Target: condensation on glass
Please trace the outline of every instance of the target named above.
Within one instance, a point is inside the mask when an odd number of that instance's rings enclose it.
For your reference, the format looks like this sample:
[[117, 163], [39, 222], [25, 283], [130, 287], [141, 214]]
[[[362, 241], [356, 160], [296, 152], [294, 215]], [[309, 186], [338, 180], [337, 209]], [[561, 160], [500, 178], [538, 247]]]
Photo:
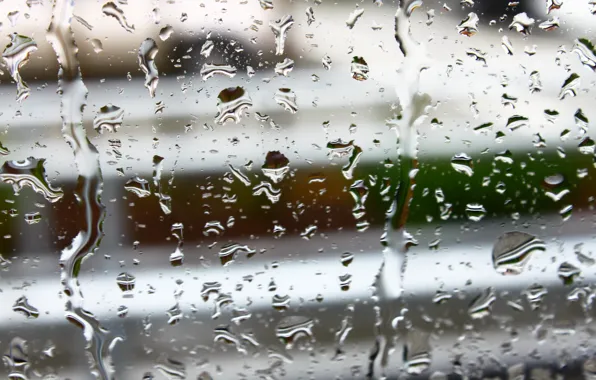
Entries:
[[1, 376], [12, 379], [188, 379], [507, 378], [595, 378], [594, 336], [596, 151], [594, 128], [595, 38], [596, 2], [592, 0], [303, 1], [273, 0], [164, 1], [6, 0], [0, 2], [4, 38], [0, 70], [0, 299], [6, 306], [0, 310]]

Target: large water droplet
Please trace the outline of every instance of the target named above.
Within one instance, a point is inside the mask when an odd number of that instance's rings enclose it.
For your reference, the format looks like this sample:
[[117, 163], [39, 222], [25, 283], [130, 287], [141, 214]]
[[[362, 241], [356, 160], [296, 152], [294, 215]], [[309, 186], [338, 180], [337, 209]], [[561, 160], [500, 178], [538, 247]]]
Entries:
[[233, 262], [238, 254], [244, 254], [248, 257], [251, 257], [257, 252], [246, 245], [242, 245], [237, 243], [228, 243], [221, 248], [219, 252], [219, 257], [222, 265], [227, 265]]
[[479, 203], [469, 203], [466, 205], [466, 209], [465, 211], [467, 216], [469, 220], [476, 222], [477, 222], [483, 219], [486, 213], [486, 211], [483, 205]]
[[150, 196], [151, 192], [148, 181], [139, 177], [133, 177], [124, 184], [124, 189], [135, 194], [140, 198], [144, 198]]
[[451, 164], [454, 169], [459, 173], [461, 173], [471, 177], [474, 173], [472, 165], [472, 158], [468, 154], [464, 153], [460, 153], [453, 156], [451, 160]]
[[23, 380], [27, 380], [30, 366], [28, 351], [28, 345], [27, 341], [19, 337], [14, 337], [10, 342], [8, 352], [2, 357], [5, 364], [9, 369], [8, 379]]
[[174, 31], [173, 27], [170, 25], [166, 25], [166, 26], [161, 29], [160, 28], [159, 36], [162, 41], [165, 41], [170, 38], [170, 37]]
[[295, 113], [298, 111], [297, 98], [296, 94], [289, 88], [280, 88], [275, 94], [274, 99], [279, 105], [283, 106], [285, 110], [291, 113]]
[[158, 370], [163, 376], [169, 380], [186, 380], [186, 372], [184, 363], [176, 360], [169, 357], [164, 354], [161, 354], [156, 361], [154, 368]]
[[221, 91], [218, 96], [218, 105], [217, 103], [218, 113], [215, 118], [215, 122], [219, 124], [223, 124], [229, 120], [235, 121], [237, 123], [240, 121], [242, 112], [253, 105], [252, 100], [243, 88], [239, 86], [227, 88]]
[[23, 315], [28, 319], [33, 319], [38, 318], [39, 314], [38, 309], [31, 305], [28, 300], [26, 296], [20, 296], [15, 302], [12, 307], [12, 310], [19, 313]]
[[6, 161], [0, 169], [0, 180], [13, 186], [14, 192], [16, 196], [24, 186], [30, 186], [34, 191], [43, 195], [45, 199], [52, 203], [56, 202], [62, 198], [64, 194], [60, 189], [53, 189], [49, 183], [45, 174], [45, 170], [44, 165], [45, 159], [37, 159], [30, 156], [28, 159], [17, 161], [18, 160]]
[[114, 2], [109, 2], [104, 4], [102, 8], [102, 12], [106, 15], [115, 18], [121, 26], [123, 28], [128, 32], [133, 33], [135, 29], [134, 25], [129, 25], [127, 20], [122, 9], [117, 6]]
[[404, 359], [407, 372], [412, 375], [418, 375], [427, 370], [431, 364], [431, 353], [430, 336], [429, 332], [421, 331], [413, 328], [409, 328], [407, 336], [407, 341], [404, 347]]
[[276, 325], [276, 336], [285, 344], [287, 349], [290, 349], [297, 344], [300, 339], [304, 338], [308, 338], [311, 342], [315, 340], [312, 331], [313, 326], [314, 328], [314, 320], [301, 316], [286, 316]]
[[94, 129], [101, 134], [105, 132], [116, 132], [121, 126], [123, 122], [124, 110], [112, 104], [108, 104], [100, 108], [100, 109], [93, 122]]
[[30, 225], [36, 224], [40, 222], [42, 218], [41, 214], [38, 212], [29, 212], [31, 213], [26, 213], [24, 216], [25, 222]]
[[506, 126], [510, 131], [514, 131], [520, 128], [529, 126], [528, 119], [527, 117], [519, 115], [516, 115], [509, 117]]
[[168, 318], [167, 323], [170, 325], [174, 325], [178, 323], [183, 317], [183, 313], [179, 306], [179, 304], [175, 305], [169, 309], [168, 309], [166, 313]]
[[567, 96], [574, 97], [577, 95], [578, 88], [580, 84], [580, 76], [575, 73], [571, 73], [569, 77], [565, 80], [561, 88], [559, 95], [559, 99], [564, 100]]
[[461, 22], [457, 27], [458, 33], [470, 37], [476, 34], [478, 30], [479, 19], [476, 13], [470, 12], [467, 17], [463, 20]]
[[275, 38], [276, 50], [276, 55], [283, 55], [287, 33], [294, 23], [294, 21], [291, 15], [287, 15], [276, 21], [270, 21], [269, 25], [273, 33]]
[[351, 71], [353, 79], [360, 81], [368, 80], [369, 71], [369, 67], [367, 63], [364, 58], [355, 56], [351, 63]]
[[576, 40], [572, 51], [577, 54], [582, 64], [588, 67], [594, 71], [596, 71], [596, 49], [589, 39], [585, 38], [581, 38]]
[[209, 57], [214, 47], [214, 44], [212, 40], [206, 40], [202, 46], [201, 49], [200, 54], [205, 57]]
[[221, 64], [214, 64], [204, 63], [200, 71], [200, 74], [203, 80], [205, 81], [215, 75], [223, 75], [229, 78], [236, 76], [237, 69], [231, 65]]
[[16, 33], [10, 34], [11, 42], [6, 47], [2, 54], [2, 56], [11, 76], [17, 85], [17, 101], [22, 101], [28, 97], [30, 93], [30, 89], [21, 77], [20, 70], [28, 61], [31, 54], [37, 50], [37, 45], [33, 39]]
[[258, 196], [264, 193], [268, 199], [272, 203], [277, 203], [281, 196], [281, 190], [274, 188], [271, 183], [264, 181], [254, 187], [253, 188], [253, 196]]
[[271, 179], [275, 183], [281, 182], [289, 171], [289, 160], [283, 154], [278, 151], [271, 151], [267, 153], [264, 165], [261, 168], [264, 175]]
[[514, 231], [505, 233], [498, 238], [493, 247], [492, 256], [493, 265], [496, 271], [502, 274], [518, 274], [522, 273], [531, 256], [534, 251], [545, 251], [546, 247], [544, 242], [534, 236], [523, 232]]
[[568, 262], [563, 262], [559, 267], [557, 271], [558, 277], [562, 280], [565, 285], [569, 285], [573, 284], [575, 277], [579, 276], [581, 273], [580, 269]]
[[292, 59], [286, 58], [281, 62], [277, 63], [274, 70], [276, 74], [286, 76], [288, 76], [291, 71], [293, 70], [294, 66], [294, 62]]
[[131, 274], [126, 272], [122, 272], [117, 276], [116, 280], [117, 284], [121, 291], [126, 293], [131, 292], [133, 291], [136, 283], [136, 277]]
[[526, 13], [522, 12], [514, 16], [513, 20], [509, 26], [509, 29], [514, 29], [518, 32], [524, 35], [528, 35], [531, 33], [531, 29], [535, 22], [533, 18], [528, 17]]
[[364, 12], [364, 9], [360, 8], [358, 8], [353, 11], [350, 14], [347, 20], [346, 21], [346, 26], [350, 29], [351, 29], [355, 26], [356, 22], [360, 19]]
[[158, 48], [155, 40], [147, 37], [141, 44], [138, 51], [138, 60], [140, 68], [145, 74], [145, 86], [149, 91], [150, 96], [154, 97], [159, 78], [159, 74], [155, 62], [155, 58], [158, 52]]
[[489, 287], [480, 293], [471, 303], [468, 309], [468, 313], [472, 319], [478, 319], [483, 318], [491, 314], [491, 309], [492, 305], [496, 300], [496, 296], [493, 288]]

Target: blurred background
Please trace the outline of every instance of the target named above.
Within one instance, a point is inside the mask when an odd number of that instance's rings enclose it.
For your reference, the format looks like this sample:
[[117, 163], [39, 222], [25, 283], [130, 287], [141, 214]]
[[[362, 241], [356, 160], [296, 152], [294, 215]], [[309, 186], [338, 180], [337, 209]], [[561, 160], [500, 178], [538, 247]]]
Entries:
[[[596, 6], [587, 0], [429, 1], [411, 3], [411, 35], [429, 58], [415, 91], [431, 99], [416, 127], [417, 175], [406, 226], [416, 243], [410, 247], [402, 283], [398, 269], [382, 300], [375, 297], [375, 280], [383, 261], [381, 238], [403, 164], [398, 154], [401, 105], [397, 94], [412, 81], [400, 70], [405, 61], [394, 35], [397, 2], [227, 0], [209, 1], [77, 1], [72, 22], [83, 78], [89, 92], [84, 117], [87, 137], [97, 147], [104, 182], [102, 200], [107, 210], [101, 247], [82, 264], [79, 279], [87, 308], [116, 341], [111, 352], [115, 379], [362, 379], [370, 377], [369, 358], [374, 347], [377, 307], [394, 310], [394, 343], [385, 372], [388, 378], [593, 378], [596, 374], [593, 343], [594, 251], [595, 154], [593, 92], [596, 51], [591, 44]], [[59, 264], [60, 252], [71, 243], [86, 216], [75, 198], [78, 174], [72, 150], [62, 135], [57, 58], [46, 37], [54, 3], [48, 0], [0, 1], [1, 29], [5, 47], [0, 76], [1, 210], [0, 225], [0, 348], [5, 357], [1, 376], [17, 379], [93, 379], [82, 329], [67, 321]], [[153, 98], [141, 65], [153, 55], [158, 77]]]

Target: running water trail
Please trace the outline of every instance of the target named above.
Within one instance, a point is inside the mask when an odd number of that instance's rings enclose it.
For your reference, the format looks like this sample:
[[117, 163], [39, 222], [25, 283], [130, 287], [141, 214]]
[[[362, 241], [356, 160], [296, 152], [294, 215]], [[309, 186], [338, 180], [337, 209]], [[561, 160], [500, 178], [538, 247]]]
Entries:
[[412, 197], [418, 163], [417, 158], [418, 140], [417, 127], [430, 104], [430, 97], [419, 92], [420, 73], [428, 67], [429, 59], [423, 46], [419, 44], [411, 37], [409, 17], [420, 1], [411, 0], [399, 5], [395, 15], [395, 37], [404, 56], [402, 66], [398, 71], [400, 82], [395, 88], [401, 109], [401, 117], [394, 121], [397, 125], [399, 168], [399, 177], [394, 179], [392, 186], [394, 190], [394, 198], [386, 214], [385, 230], [381, 242], [384, 246], [383, 261], [375, 281], [375, 294], [377, 319], [375, 326], [376, 339], [370, 355], [368, 378], [384, 377], [390, 351], [393, 344], [392, 340], [398, 322], [404, 318], [405, 308], [398, 310], [403, 290], [403, 283], [407, 262], [407, 250], [414, 241], [405, 229]]
[[60, 260], [61, 281], [64, 293], [67, 297], [66, 308], [66, 319], [83, 329], [88, 352], [92, 358], [91, 371], [96, 378], [106, 380], [113, 378], [110, 360], [110, 354], [115, 344], [120, 338], [108, 339], [109, 331], [101, 327], [97, 319], [83, 307], [83, 296], [78, 278], [83, 261], [98, 249], [103, 233], [103, 222], [105, 215], [105, 208], [101, 201], [103, 181], [97, 148], [88, 140], [83, 123], [83, 113], [86, 105], [88, 91], [83, 81], [77, 56], [78, 50], [70, 24], [73, 14], [74, 0], [55, 0], [52, 17], [46, 37], [56, 53], [59, 65], [58, 82], [61, 99], [62, 134], [73, 150], [75, 161], [79, 174], [76, 193], [78, 202], [84, 209], [84, 223], [70, 245], [62, 250]]

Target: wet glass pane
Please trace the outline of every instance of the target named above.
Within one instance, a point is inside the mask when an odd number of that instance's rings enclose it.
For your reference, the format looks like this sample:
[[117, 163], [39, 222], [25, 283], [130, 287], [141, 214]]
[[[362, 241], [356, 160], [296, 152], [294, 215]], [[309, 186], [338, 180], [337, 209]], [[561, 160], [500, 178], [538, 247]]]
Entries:
[[0, 0], [1, 49], [0, 86], [0, 311], [0, 377], [11, 379], [505, 379], [593, 379], [596, 375], [594, 342], [596, 149], [594, 140], [595, 0], [298, 1], [282, 0], [52, 0]]

